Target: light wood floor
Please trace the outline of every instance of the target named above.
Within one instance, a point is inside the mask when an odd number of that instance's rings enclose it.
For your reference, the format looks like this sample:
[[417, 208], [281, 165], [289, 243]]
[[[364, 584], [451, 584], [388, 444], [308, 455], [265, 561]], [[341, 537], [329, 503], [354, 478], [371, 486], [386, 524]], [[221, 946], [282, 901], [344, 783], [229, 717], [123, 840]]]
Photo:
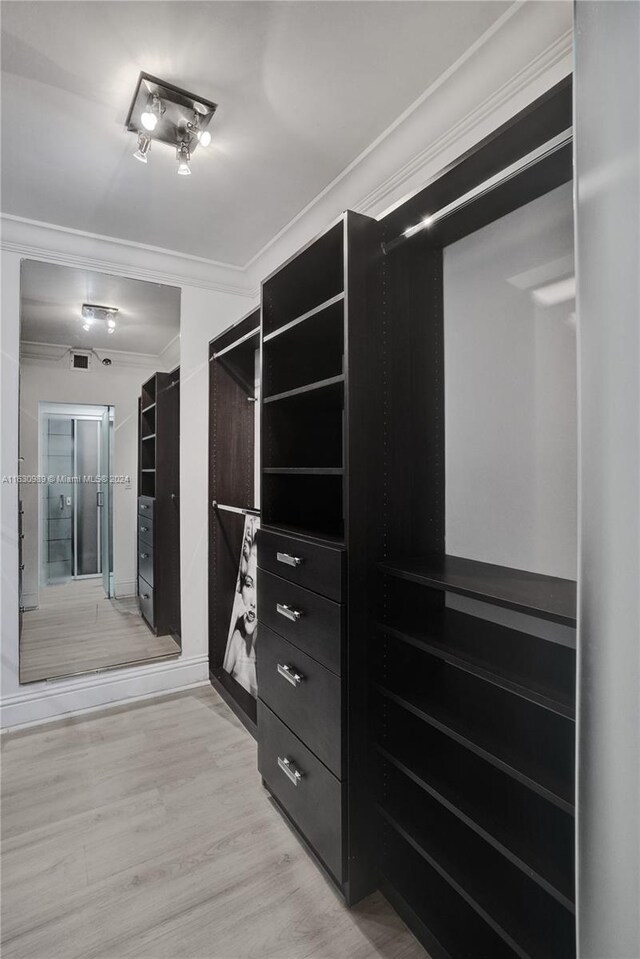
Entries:
[[424, 959], [425, 953], [379, 893], [347, 911], [268, 798], [256, 771], [256, 744], [211, 688], [205, 687], [184, 694], [3, 736], [2, 883], [2, 959], [283, 959]]
[[140, 615], [135, 598], [120, 601], [106, 599], [100, 579], [76, 580], [63, 585], [40, 588], [39, 608], [24, 612], [20, 645], [20, 682], [24, 683], [89, 672], [99, 669], [179, 655], [181, 649], [171, 636], [156, 637]]

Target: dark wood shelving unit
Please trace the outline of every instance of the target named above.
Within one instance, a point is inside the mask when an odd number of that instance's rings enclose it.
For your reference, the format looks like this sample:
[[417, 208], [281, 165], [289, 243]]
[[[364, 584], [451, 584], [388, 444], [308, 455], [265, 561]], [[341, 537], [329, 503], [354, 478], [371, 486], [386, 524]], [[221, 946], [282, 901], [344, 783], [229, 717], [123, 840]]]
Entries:
[[[257, 511], [254, 471], [256, 389], [256, 354], [260, 346], [260, 310], [253, 310], [212, 340], [209, 346], [209, 505], [208, 520], [209, 542], [209, 674], [214, 686], [252, 734], [256, 736], [256, 699], [223, 667], [235, 597], [236, 583], [244, 533], [245, 517], [241, 510]], [[214, 507], [214, 503], [237, 511]]]
[[158, 635], [172, 634], [179, 644], [181, 632], [179, 518], [179, 368], [170, 373], [158, 372], [142, 386], [139, 403], [138, 486], [138, 594], [142, 613], [151, 629]]
[[[383, 375], [378, 387], [382, 395], [382, 482], [371, 518], [381, 517], [382, 539], [375, 582], [369, 593], [371, 787], [376, 798], [375, 839], [381, 888], [433, 956], [449, 959], [575, 959], [574, 859], [575, 673], [576, 585], [573, 581], [447, 555], [445, 544], [444, 327], [443, 253], [445, 245], [468, 235], [571, 179], [570, 145], [483, 194], [434, 227], [405, 238], [404, 231], [431, 211], [440, 209], [571, 126], [571, 83], [562, 82], [443, 172], [420, 193], [379, 221], [385, 255], [381, 263]], [[415, 436], [424, 444], [416, 454]]]
[[[375, 875], [370, 837], [371, 799], [367, 784], [366, 716], [366, 671], [370, 638], [366, 630], [366, 591], [375, 571], [377, 527], [369, 521], [376, 494], [369, 484], [371, 466], [379, 455], [379, 395], [374, 386], [381, 378], [379, 305], [376, 275], [381, 254], [379, 228], [373, 220], [349, 211], [264, 281], [262, 287], [262, 417], [261, 434], [262, 520], [258, 551], [262, 580], [258, 600], [260, 622], [267, 620], [272, 634], [262, 638], [276, 651], [284, 641], [292, 659], [300, 658], [317, 679], [298, 691], [295, 710], [285, 705], [289, 690], [265, 675], [265, 730], [258, 729], [259, 766], [267, 787], [330, 873], [348, 903], [354, 903], [374, 889]], [[279, 723], [289, 723], [302, 764], [315, 771], [318, 796], [303, 803], [304, 789], [292, 794], [270, 751], [279, 738], [289, 743]], [[332, 742], [340, 745], [342, 765], [318, 770], [315, 764], [326, 758], [318, 746], [317, 729], [330, 730]], [[318, 656], [318, 649], [332, 650], [332, 663], [339, 663], [339, 676], [327, 676], [326, 660]], [[310, 613], [301, 616], [295, 629], [286, 619], [295, 602]], [[319, 687], [332, 691], [326, 703], [313, 695]], [[330, 819], [323, 821], [324, 809], [333, 809]], [[259, 698], [261, 661], [258, 656]], [[282, 705], [274, 696], [279, 689]]]

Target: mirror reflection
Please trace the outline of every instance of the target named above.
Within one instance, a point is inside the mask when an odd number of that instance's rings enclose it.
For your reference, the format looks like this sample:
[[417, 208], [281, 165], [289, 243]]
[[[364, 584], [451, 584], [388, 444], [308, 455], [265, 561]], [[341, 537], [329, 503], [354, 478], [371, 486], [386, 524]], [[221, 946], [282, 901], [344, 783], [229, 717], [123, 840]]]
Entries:
[[180, 655], [179, 488], [179, 408], [180, 290], [171, 287], [26, 259], [21, 275], [20, 414], [20, 682], [30, 683]]

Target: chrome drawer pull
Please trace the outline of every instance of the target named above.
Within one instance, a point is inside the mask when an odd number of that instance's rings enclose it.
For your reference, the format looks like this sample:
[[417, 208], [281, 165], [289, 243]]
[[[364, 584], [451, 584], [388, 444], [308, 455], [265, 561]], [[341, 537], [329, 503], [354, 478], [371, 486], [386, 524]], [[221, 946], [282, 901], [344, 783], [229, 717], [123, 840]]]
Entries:
[[147, 600], [150, 598], [149, 594], [142, 594], [142, 599]]
[[277, 561], [290, 566], [294, 567], [298, 567], [304, 562], [303, 558], [286, 553], [281, 552], [277, 552], [276, 555]]
[[280, 768], [287, 776], [294, 785], [297, 786], [303, 777], [304, 774], [292, 764], [288, 758], [284, 758], [278, 757], [278, 765]]
[[144, 552], [140, 554], [140, 558], [144, 559], [149, 558], [149, 554]]
[[302, 616], [302, 612], [291, 607], [286, 604], [277, 603], [276, 608], [277, 612], [284, 617], [296, 623]]
[[149, 528], [144, 526], [141, 526], [140, 528], [140, 532], [144, 532], [149, 531]]
[[140, 504], [140, 509], [147, 510], [149, 509], [149, 506], [146, 504]]
[[292, 667], [286, 664], [285, 665], [277, 664], [277, 672], [296, 688], [301, 683], [304, 678], [304, 676], [295, 671]]

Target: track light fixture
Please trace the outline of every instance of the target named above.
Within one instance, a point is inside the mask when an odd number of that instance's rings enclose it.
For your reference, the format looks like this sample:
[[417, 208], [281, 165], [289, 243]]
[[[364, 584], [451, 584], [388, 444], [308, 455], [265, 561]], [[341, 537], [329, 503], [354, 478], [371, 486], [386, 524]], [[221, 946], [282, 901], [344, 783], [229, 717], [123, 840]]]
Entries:
[[191, 175], [190, 160], [197, 146], [207, 147], [211, 142], [211, 134], [207, 128], [217, 108], [216, 104], [147, 74], [141, 72], [126, 123], [126, 130], [138, 134], [137, 148], [132, 156], [141, 162], [147, 164], [152, 139], [171, 145], [176, 150], [178, 162], [177, 173], [182, 176]]
[[177, 173], [184, 176], [192, 174], [189, 163], [191, 155], [190, 154], [188, 141], [184, 140], [178, 144], [176, 152], [178, 163]]
[[147, 163], [147, 156], [151, 147], [151, 138], [146, 134], [141, 131], [138, 135], [138, 140], [137, 149], [133, 154], [134, 158], [145, 164]]
[[114, 334], [117, 325], [116, 321], [119, 309], [115, 307], [110, 307], [93, 304], [83, 303], [81, 310], [81, 316], [83, 320], [82, 327], [84, 331], [88, 332], [96, 325], [101, 326], [109, 334]]

